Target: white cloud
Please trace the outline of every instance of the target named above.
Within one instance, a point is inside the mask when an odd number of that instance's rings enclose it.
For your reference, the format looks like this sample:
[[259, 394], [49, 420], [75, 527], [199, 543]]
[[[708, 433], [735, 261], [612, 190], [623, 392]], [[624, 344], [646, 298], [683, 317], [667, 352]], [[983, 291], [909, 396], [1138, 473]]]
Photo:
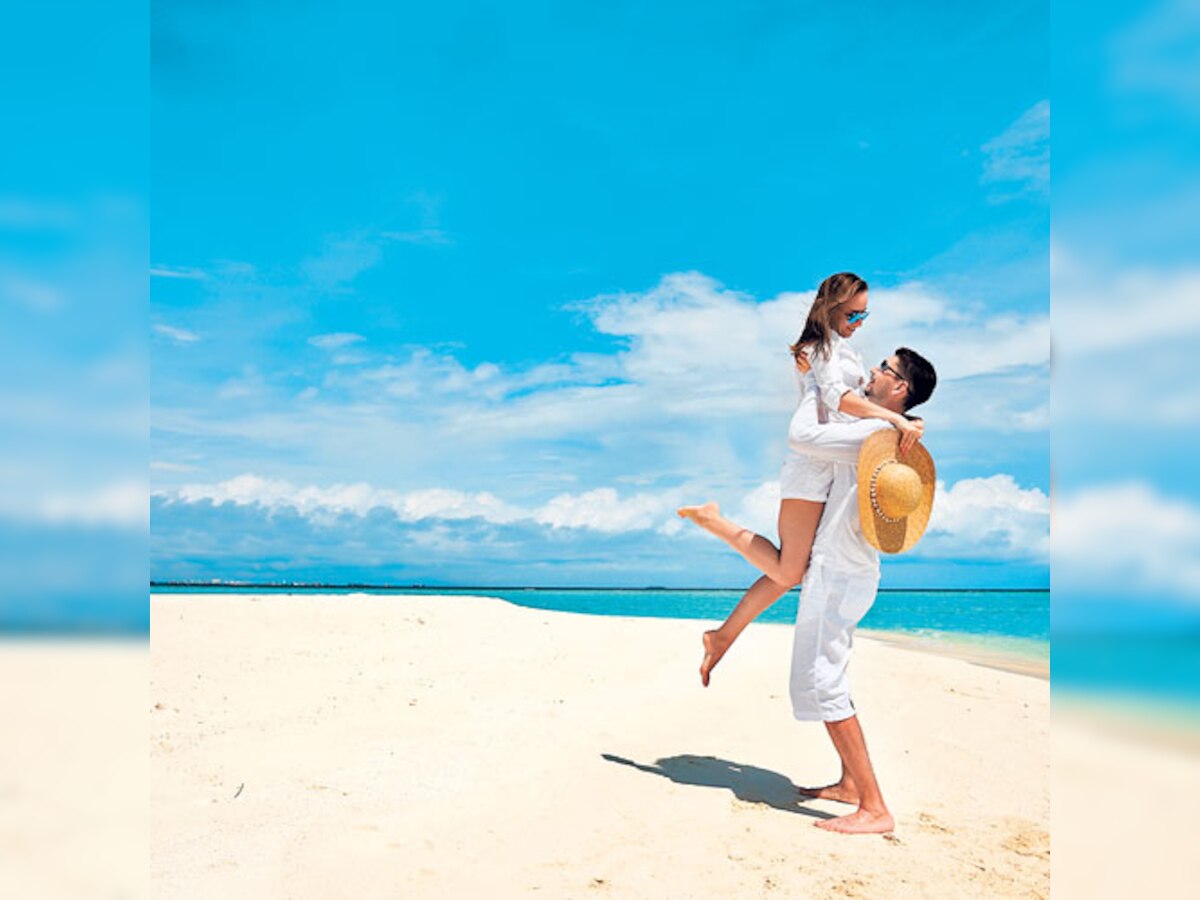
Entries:
[[1053, 248], [1054, 301], [1052, 313], [1055, 323], [1055, 352], [1068, 359], [1085, 356], [1152, 348], [1161, 341], [1187, 334], [1190, 341], [1200, 330], [1200, 269], [1133, 268], [1110, 272], [1096, 266], [1095, 260], [1080, 260], [1059, 242]]
[[[405, 522], [478, 519], [495, 524], [531, 523], [554, 529], [574, 529], [609, 534], [654, 531], [671, 536], [686, 529], [674, 512], [682, 502], [698, 500], [685, 487], [623, 495], [609, 486], [579, 493], [562, 492], [539, 504], [526, 506], [504, 500], [489, 492], [470, 492], [441, 488], [405, 492], [379, 488], [366, 483], [297, 486], [285, 480], [246, 474], [215, 484], [186, 484], [173, 490], [155, 492], [155, 496], [167, 502], [251, 505], [270, 510], [289, 508], [318, 524], [330, 524], [337, 515], [366, 516], [374, 510], [388, 510]], [[1048, 553], [1049, 502], [1042, 490], [1020, 488], [1011, 476], [1005, 474], [963, 480], [948, 488], [939, 482], [929, 533], [920, 547], [923, 555], [939, 557], [1044, 559]], [[768, 481], [741, 495], [741, 499], [723, 508], [731, 519], [775, 541], [779, 502], [779, 482]]]
[[364, 271], [376, 265], [382, 257], [378, 238], [358, 234], [326, 238], [321, 252], [302, 263], [301, 268], [306, 277], [317, 286], [332, 291], [342, 289]]
[[365, 340], [363, 336], [355, 333], [345, 332], [336, 332], [316, 335], [308, 339], [309, 344], [321, 349], [330, 350], [344, 347]]
[[64, 292], [57, 286], [46, 281], [20, 272], [0, 270], [0, 297], [16, 302], [39, 313], [49, 313], [56, 312], [64, 306], [65, 300]]
[[[582, 305], [599, 332], [627, 339], [627, 348], [607, 363], [618, 384], [588, 394], [588, 402], [610, 400], [623, 410], [641, 407], [700, 420], [742, 415], [750, 408], [757, 411], [788, 410], [794, 402], [794, 387], [787, 344], [798, 335], [814, 293], [785, 293], [764, 302], [725, 288], [712, 279], [695, 272], [670, 275], [646, 293], [603, 296]], [[869, 363], [888, 354], [895, 346], [908, 345], [934, 361], [941, 381], [1008, 373], [1020, 367], [1046, 367], [1049, 361], [1050, 327], [1048, 315], [987, 314], [980, 309], [964, 306], [920, 283], [895, 288], [872, 290], [873, 317], [870, 329], [855, 340]], [[555, 400], [553, 391], [534, 398], [535, 402]], [[578, 361], [574, 374], [587, 376]]]
[[55, 524], [74, 524], [140, 528], [149, 525], [149, 501], [148, 486], [144, 481], [122, 480], [90, 489], [50, 493], [40, 498], [35, 508], [37, 518]]
[[1059, 424], [1108, 428], [1119, 422], [1123, 427], [1113, 437], [1132, 434], [1140, 441], [1148, 439], [1153, 426], [1188, 427], [1195, 421], [1193, 411], [1200, 406], [1200, 380], [1181, 376], [1193, 358], [1200, 333], [1200, 267], [1116, 267], [1094, 258], [1080, 258], [1072, 248], [1055, 243], [1052, 258], [1056, 418]]
[[1048, 313], [1019, 314], [1013, 313], [989, 314], [980, 308], [959, 303], [920, 283], [912, 283], [895, 289], [872, 289], [870, 331], [855, 337], [861, 348], [866, 345], [875, 351], [866, 357], [870, 362], [884, 356], [897, 346], [908, 346], [930, 359], [937, 371], [940, 383], [951, 380], [1003, 374], [1021, 367], [1046, 367], [1050, 358], [1051, 325]]
[[397, 232], [384, 232], [382, 237], [399, 242], [423, 245], [449, 245], [453, 242], [446, 232], [439, 228], [423, 228], [418, 230]]
[[[1046, 364], [1049, 353], [1049, 321], [1047, 315], [988, 315], [982, 310], [956, 302], [919, 282], [892, 288], [874, 288], [871, 292], [872, 323], [853, 340], [870, 363], [900, 345], [908, 345], [932, 359], [942, 379], [954, 379], [1000, 372], [1017, 366]], [[698, 291], [690, 296], [691, 303], [657, 311], [652, 305], [644, 313], [644, 326], [631, 332], [641, 340], [643, 352], [662, 368], [668, 358], [676, 369], [700, 368], [706, 380], [714, 380], [733, 365], [744, 365], [757, 376], [767, 367], [752, 362], [785, 355], [786, 344], [796, 337], [813, 295], [788, 293], [759, 304], [733, 293], [711, 298]], [[715, 283], [702, 278], [694, 287], [714, 287]], [[602, 319], [596, 323], [604, 331], [607, 323]]]
[[986, 183], [1013, 185], [1024, 191], [1043, 193], [1048, 192], [1050, 179], [1050, 105], [1048, 100], [1041, 100], [1028, 109], [1001, 133], [983, 145], [982, 149], [985, 155], [984, 170], [982, 180]]
[[179, 343], [190, 343], [195, 342], [200, 339], [196, 334], [188, 330], [160, 323], [157, 323], [152, 326], [153, 331]]
[[1187, 596], [1194, 601], [1200, 599], [1200, 508], [1185, 500], [1166, 496], [1142, 481], [1091, 487], [1056, 500], [1054, 514], [1053, 562], [1055, 587], [1090, 588], [1111, 592], [1117, 589], [1130, 598], [1167, 594]]
[[408, 493], [400, 497], [398, 512], [402, 518], [413, 521], [432, 518], [453, 520], [478, 517], [494, 523], [504, 524], [528, 518], [528, 513], [515, 506], [503, 502], [487, 491], [471, 494], [462, 491], [443, 489], [427, 489]]
[[[451, 486], [471, 497], [504, 483], [508, 499], [534, 510], [564, 491], [576, 499], [599, 487], [638, 483], [638, 489], [664, 495], [682, 484], [697, 486], [693, 500], [715, 495], [735, 505], [749, 490], [779, 470], [796, 389], [788, 345], [798, 334], [814, 292], [782, 294], [761, 302], [695, 272], [670, 275], [645, 292], [600, 296], [577, 307], [596, 330], [621, 342], [612, 352], [579, 354], [520, 369], [491, 361], [465, 366], [450, 348], [417, 348], [403, 356], [372, 355], [363, 366], [325, 369], [318, 390], [301, 394], [293, 378], [273, 386], [274, 371], [233, 381], [222, 390], [224, 401], [256, 389], [266, 403], [274, 390], [280, 399], [268, 412], [227, 402], [212, 412], [156, 405], [153, 421], [164, 431], [273, 448], [334, 479]], [[1047, 316], [995, 315], [916, 283], [872, 292], [872, 320], [854, 341], [870, 362], [903, 343], [929, 356], [939, 368], [940, 388], [927, 408], [931, 442], [956, 435], [957, 446], [973, 446], [1016, 430], [1045, 431], [1048, 388]], [[595, 498], [546, 511], [546, 522], [603, 524], [624, 520]], [[358, 346], [339, 333], [310, 339]], [[670, 527], [671, 502], [663, 519], [649, 527]], [[272, 456], [270, 468], [290, 476]]]
[[266, 381], [254, 366], [248, 365], [242, 367], [241, 375], [227, 379], [220, 386], [217, 391], [217, 396], [220, 400], [227, 401], [262, 397], [266, 389]]
[[190, 280], [203, 280], [208, 276], [203, 270], [192, 267], [153, 265], [150, 269], [150, 277]]
[[150, 468], [152, 471], [175, 472], [183, 473], [195, 471], [196, 467], [193, 465], [157, 460], [150, 461]]
[[[1050, 506], [1046, 495], [1037, 488], [1021, 488], [1009, 474], [998, 474], [989, 477], [962, 479], [948, 488], [942, 481], [937, 484], [933, 511], [927, 533], [914, 552], [919, 555], [939, 558], [992, 559], [998, 558], [1045, 560], [1049, 551]], [[745, 495], [729, 518], [775, 541], [780, 500], [779, 482], [766, 481]]]
[[389, 510], [404, 521], [481, 519], [496, 524], [531, 522], [555, 528], [583, 529], [607, 533], [650, 530], [660, 526], [677, 504], [676, 494], [638, 494], [623, 498], [612, 488], [603, 488], [576, 495], [563, 493], [532, 509], [506, 502], [489, 492], [469, 492], [440, 488], [403, 492], [379, 488], [366, 483], [298, 486], [282, 479], [267, 479], [250, 473], [212, 484], [185, 484], [173, 490], [155, 492], [155, 496], [170, 502], [252, 505], [271, 510], [289, 508], [320, 523], [340, 514], [364, 516], [376, 509]]
[[533, 513], [533, 521], [556, 528], [578, 528], [610, 533], [645, 530], [660, 526], [677, 504], [674, 496], [639, 494], [622, 500], [612, 488], [601, 488], [578, 495], [561, 494], [553, 498]]
[[1194, 115], [1200, 108], [1197, 99], [1200, 83], [1194, 63], [1195, 49], [1200, 38], [1200, 6], [1192, 0], [1167, 0], [1167, 2], [1146, 5], [1140, 18], [1128, 23], [1113, 40], [1111, 80], [1117, 97], [1133, 103], [1145, 103], [1146, 98], [1171, 98], [1185, 114]]
[[757, 377], [778, 369], [778, 362], [787, 359], [787, 345], [800, 330], [803, 314], [812, 298], [790, 295], [760, 304], [747, 295], [730, 290], [698, 272], [671, 274], [646, 293], [602, 296], [580, 307], [589, 314], [598, 332], [627, 339], [630, 347], [622, 356], [623, 374], [634, 383], [692, 388], [693, 399], [698, 392], [707, 400], [719, 397], [725, 384], [744, 389], [747, 377]]
[[1017, 558], [1046, 559], [1049, 552], [1050, 506], [1048, 495], [1036, 488], [1021, 488], [1009, 474], [998, 474], [989, 477], [962, 479], [948, 488], [941, 481], [937, 484], [933, 509], [926, 538], [918, 551], [925, 555], [953, 555], [965, 558]]
[[731, 518], [740, 524], [774, 540], [777, 535], [780, 504], [780, 483], [776, 481], [767, 481], [745, 495]]
[[10, 228], [64, 230], [76, 227], [81, 219], [81, 211], [76, 205], [66, 203], [36, 199], [9, 196], [0, 198], [0, 225]]

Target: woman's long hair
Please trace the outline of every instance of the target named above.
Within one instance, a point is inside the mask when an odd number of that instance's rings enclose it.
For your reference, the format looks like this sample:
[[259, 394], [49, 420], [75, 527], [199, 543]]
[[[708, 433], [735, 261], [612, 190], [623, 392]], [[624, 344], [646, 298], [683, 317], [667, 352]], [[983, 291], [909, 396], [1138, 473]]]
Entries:
[[803, 330], [798, 340], [789, 347], [799, 363], [803, 349], [810, 348], [828, 359], [833, 336], [836, 332], [835, 312], [841, 305], [868, 288], [867, 282], [853, 273], [843, 272], [828, 276], [821, 284], [811, 307]]

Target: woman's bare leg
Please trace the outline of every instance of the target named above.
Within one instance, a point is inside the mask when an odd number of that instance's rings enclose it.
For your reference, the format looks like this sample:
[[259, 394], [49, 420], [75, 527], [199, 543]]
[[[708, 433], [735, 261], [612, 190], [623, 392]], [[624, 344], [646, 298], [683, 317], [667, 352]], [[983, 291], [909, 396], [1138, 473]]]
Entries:
[[785, 588], [790, 588], [800, 583], [806, 571], [814, 537], [825, 503], [795, 499], [783, 499], [780, 506], [779, 521], [780, 547], [776, 546], [766, 538], [730, 521], [722, 516], [716, 503], [681, 507], [677, 512], [726, 542], [749, 562], [773, 581]]
[[700, 671], [703, 686], [708, 686], [711, 671], [746, 627], [796, 583], [802, 580], [806, 570], [816, 529], [823, 511], [824, 503], [799, 500], [783, 500], [780, 507], [779, 530], [782, 542], [790, 557], [792, 553], [802, 556], [802, 566], [789, 570], [796, 580], [790, 584], [785, 584], [765, 575], [751, 586], [720, 628], [704, 633], [703, 640], [705, 652]]
[[749, 588], [724, 623], [718, 629], [705, 632], [702, 639], [705, 651], [700, 671], [703, 686], [709, 685], [711, 671], [743, 630], [760, 614], [786, 593], [788, 589], [763, 575]]

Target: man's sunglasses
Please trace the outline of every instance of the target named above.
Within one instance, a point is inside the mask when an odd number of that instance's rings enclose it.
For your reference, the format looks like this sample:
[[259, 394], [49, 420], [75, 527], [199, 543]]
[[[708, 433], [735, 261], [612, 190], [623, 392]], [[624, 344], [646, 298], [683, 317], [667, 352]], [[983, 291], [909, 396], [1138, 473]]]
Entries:
[[880, 362], [880, 369], [881, 371], [892, 375], [899, 380], [904, 382], [911, 389], [913, 384], [901, 373], [889, 365], [888, 361], [885, 359]]
[[847, 325], [853, 325], [866, 320], [870, 314], [868, 310], [864, 310], [847, 313]]

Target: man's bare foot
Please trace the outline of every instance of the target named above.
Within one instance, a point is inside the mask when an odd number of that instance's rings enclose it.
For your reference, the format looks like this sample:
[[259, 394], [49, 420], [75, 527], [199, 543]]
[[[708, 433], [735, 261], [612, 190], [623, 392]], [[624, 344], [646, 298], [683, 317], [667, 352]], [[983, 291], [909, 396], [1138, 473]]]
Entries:
[[677, 513], [680, 517], [688, 519], [706, 530], [711, 530], [711, 525], [720, 518], [720, 511], [717, 503], [711, 501], [701, 505], [691, 506], [684, 506], [677, 509]]
[[704, 633], [702, 638], [705, 652], [700, 669], [702, 684], [707, 687], [710, 680], [710, 673], [723, 656], [732, 642], [722, 637], [719, 631], [713, 630]]
[[825, 830], [849, 834], [882, 834], [892, 832], [894, 828], [894, 820], [889, 812], [873, 813], [860, 808], [855, 812], [845, 816], [814, 822], [815, 826]]
[[857, 787], [849, 779], [844, 779], [835, 784], [817, 788], [801, 787], [797, 788], [798, 793], [805, 797], [817, 799], [823, 799], [858, 805], [861, 801]]

